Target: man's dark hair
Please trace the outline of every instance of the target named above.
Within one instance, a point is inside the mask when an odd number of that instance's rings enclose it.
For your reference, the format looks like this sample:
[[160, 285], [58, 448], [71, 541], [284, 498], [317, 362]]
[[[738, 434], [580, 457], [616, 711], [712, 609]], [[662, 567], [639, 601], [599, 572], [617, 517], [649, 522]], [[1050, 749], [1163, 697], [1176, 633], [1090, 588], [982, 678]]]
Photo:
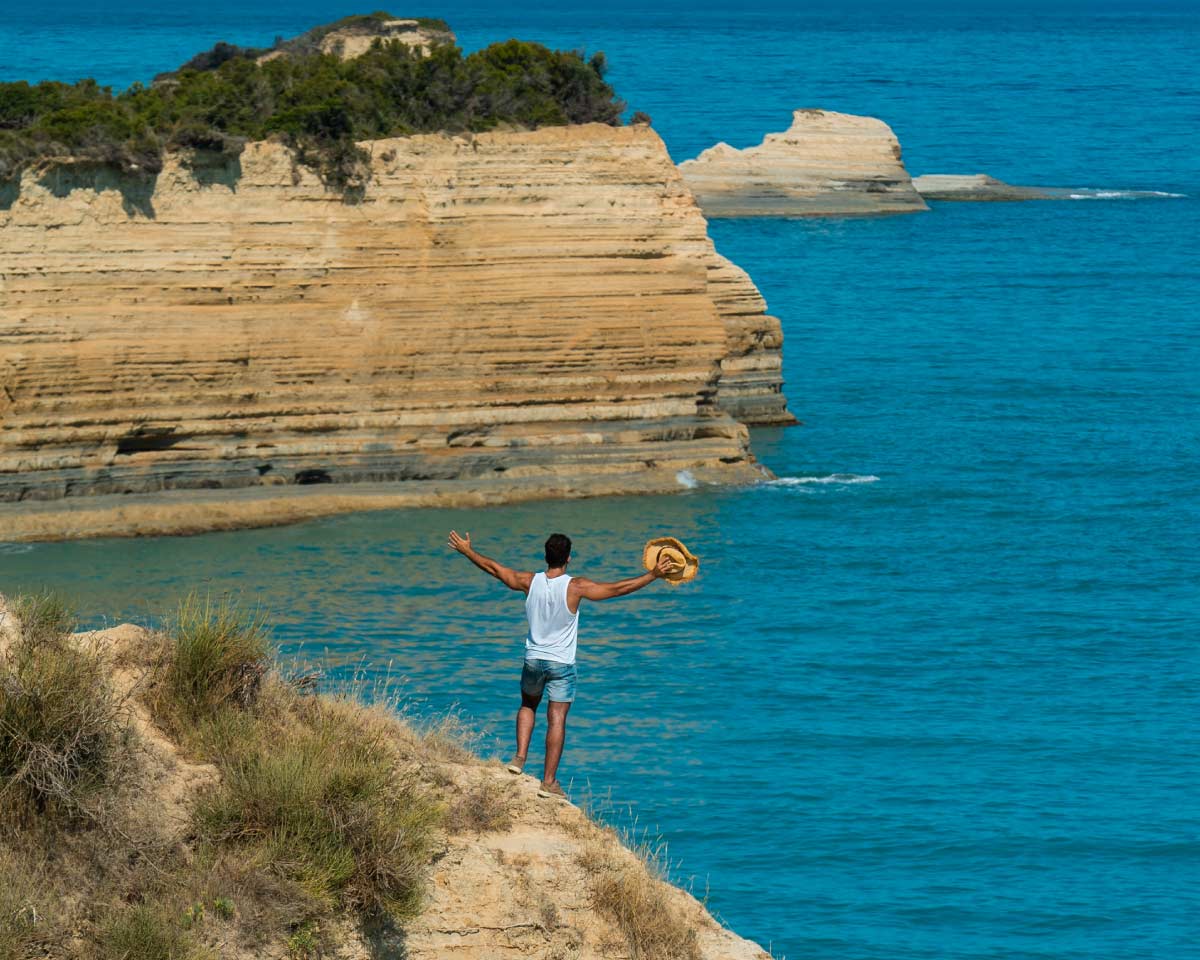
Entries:
[[552, 568], [563, 566], [569, 558], [571, 549], [571, 542], [570, 538], [560, 533], [554, 533], [545, 541], [545, 559], [548, 566]]

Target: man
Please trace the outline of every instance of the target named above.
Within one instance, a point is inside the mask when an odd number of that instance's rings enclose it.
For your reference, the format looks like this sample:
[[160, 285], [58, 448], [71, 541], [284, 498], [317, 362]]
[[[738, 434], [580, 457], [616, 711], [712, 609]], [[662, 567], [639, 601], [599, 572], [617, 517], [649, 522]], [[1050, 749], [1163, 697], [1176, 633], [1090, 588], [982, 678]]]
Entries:
[[544, 768], [538, 796], [549, 798], [566, 798], [556, 776], [565, 738], [566, 717], [575, 696], [576, 678], [575, 662], [579, 608], [583, 600], [600, 601], [630, 594], [675, 571], [675, 562], [661, 555], [656, 567], [643, 575], [612, 583], [601, 583], [565, 574], [570, 560], [571, 540], [563, 534], [553, 534], [545, 541], [546, 572], [517, 572], [474, 550], [468, 532], [464, 537], [451, 530], [448, 545], [471, 560], [476, 566], [512, 589], [526, 594], [526, 613], [529, 626], [521, 682], [521, 704], [516, 719], [516, 754], [507, 769], [516, 774], [523, 772], [537, 712], [544, 690], [549, 698]]

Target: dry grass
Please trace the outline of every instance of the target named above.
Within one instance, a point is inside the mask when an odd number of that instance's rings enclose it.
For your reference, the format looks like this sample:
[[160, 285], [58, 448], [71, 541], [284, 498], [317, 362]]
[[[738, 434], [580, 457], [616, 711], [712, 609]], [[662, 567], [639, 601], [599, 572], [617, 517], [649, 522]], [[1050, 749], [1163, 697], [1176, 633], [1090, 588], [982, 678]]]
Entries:
[[635, 960], [702, 960], [695, 927], [672, 900], [671, 889], [664, 879], [665, 871], [662, 848], [643, 844], [634, 848], [634, 857], [625, 851], [612, 831], [597, 830], [580, 854], [579, 862], [588, 875], [593, 906], [614, 921], [624, 937], [631, 957]]
[[12, 605], [22, 625], [22, 634], [0, 657], [0, 819], [12, 823], [31, 813], [62, 820], [99, 819], [105, 789], [118, 779], [129, 758], [129, 726], [124, 704], [113, 694], [107, 665], [96, 654], [77, 645], [69, 638], [75, 619], [61, 602], [51, 595], [20, 598]]
[[0, 885], [0, 960], [21, 960], [36, 953], [38, 947], [56, 938], [53, 898], [42, 870], [34, 872], [26, 859], [0, 848], [0, 875], [4, 878]]
[[515, 780], [506, 783], [490, 778], [477, 780], [468, 787], [458, 789], [451, 800], [445, 815], [445, 829], [452, 834], [481, 833], [506, 830], [512, 825], [511, 803], [516, 784]]
[[186, 928], [199, 922], [197, 911], [180, 911], [165, 903], [144, 903], [123, 906], [110, 912], [101, 923], [95, 940], [96, 960], [216, 960], [217, 954], [198, 943]]

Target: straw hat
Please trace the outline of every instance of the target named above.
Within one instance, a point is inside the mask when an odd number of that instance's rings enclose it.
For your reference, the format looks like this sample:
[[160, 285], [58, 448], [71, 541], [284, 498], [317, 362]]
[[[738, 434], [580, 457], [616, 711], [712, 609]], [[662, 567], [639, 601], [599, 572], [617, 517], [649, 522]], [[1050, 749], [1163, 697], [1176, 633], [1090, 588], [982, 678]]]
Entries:
[[661, 537], [648, 540], [643, 551], [643, 564], [646, 570], [652, 570], [657, 566], [660, 556], [673, 560], [674, 569], [663, 578], [669, 584], [676, 585], [693, 579], [698, 573], [699, 559], [691, 553], [681, 541], [672, 537]]

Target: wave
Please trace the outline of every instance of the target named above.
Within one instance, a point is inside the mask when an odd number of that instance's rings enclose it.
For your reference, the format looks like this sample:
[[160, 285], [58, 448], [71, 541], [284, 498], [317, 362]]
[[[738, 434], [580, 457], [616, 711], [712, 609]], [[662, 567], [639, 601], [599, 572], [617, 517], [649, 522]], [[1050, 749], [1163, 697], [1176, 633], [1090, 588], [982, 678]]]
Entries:
[[694, 489], [700, 484], [691, 472], [685, 469], [677, 472], [675, 479], [680, 485], [686, 489]]
[[1149, 190], [1116, 190], [1094, 189], [1079, 189], [1067, 192], [1067, 198], [1073, 200], [1101, 200], [1124, 199], [1166, 198], [1186, 198], [1188, 194]]
[[840, 484], [844, 485], [861, 484], [878, 482], [880, 478], [874, 475], [860, 475], [845, 473], [835, 473], [830, 475], [818, 476], [782, 477], [766, 482], [767, 486], [795, 486], [811, 484]]
[[0, 555], [15, 555], [28, 553], [33, 551], [35, 545], [28, 543], [20, 543], [0, 542]]

